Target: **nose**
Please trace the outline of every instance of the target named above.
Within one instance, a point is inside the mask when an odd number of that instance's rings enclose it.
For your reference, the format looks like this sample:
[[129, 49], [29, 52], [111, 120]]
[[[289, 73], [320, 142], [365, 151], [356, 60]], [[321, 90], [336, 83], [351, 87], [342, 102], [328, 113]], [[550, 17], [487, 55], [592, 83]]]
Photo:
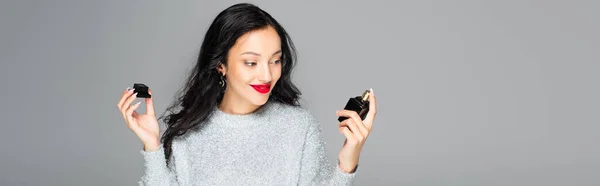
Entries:
[[[258, 73], [258, 80], [262, 83], [270, 83], [272, 79], [271, 71], [270, 67], [267, 61], [267, 65], [261, 65], [261, 66]], [[263, 64], [265, 64], [264, 62]]]

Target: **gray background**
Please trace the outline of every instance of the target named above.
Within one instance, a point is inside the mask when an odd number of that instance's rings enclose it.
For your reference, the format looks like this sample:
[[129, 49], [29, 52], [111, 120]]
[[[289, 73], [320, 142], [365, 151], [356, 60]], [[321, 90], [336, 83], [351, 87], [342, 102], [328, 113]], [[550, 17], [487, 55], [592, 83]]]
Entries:
[[[299, 50], [299, 64], [294, 73], [294, 80], [303, 92], [303, 102], [324, 125], [329, 156], [334, 163], [344, 138], [337, 132], [335, 111], [343, 106], [349, 97], [361, 94], [363, 90], [372, 87], [378, 97], [379, 110], [373, 131], [362, 153], [356, 185], [600, 185], [599, 108], [600, 103], [598, 81], [600, 38], [599, 1], [418, 1], [338, 1], [252, 1], [273, 15], [290, 33]], [[0, 47], [1, 119], [0, 185], [135, 185], [142, 173], [141, 143], [126, 126], [116, 106], [120, 93], [134, 82], [146, 83], [153, 88], [157, 113], [163, 112], [193, 64], [206, 29], [216, 14], [235, 2], [167, 1], [79, 1], [71, 0], [41, 1], [15, 0], [0, 2]]]

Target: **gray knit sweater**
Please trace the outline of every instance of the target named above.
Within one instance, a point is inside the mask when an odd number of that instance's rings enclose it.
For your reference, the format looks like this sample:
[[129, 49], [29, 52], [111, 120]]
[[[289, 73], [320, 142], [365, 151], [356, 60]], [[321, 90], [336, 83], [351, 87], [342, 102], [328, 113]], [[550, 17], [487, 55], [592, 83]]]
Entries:
[[158, 151], [140, 151], [145, 161], [144, 171], [139, 184], [148, 186], [229, 185], [352, 185], [355, 173], [345, 173], [336, 165], [330, 164], [326, 154], [322, 133], [322, 129], [320, 125], [307, 109], [287, 105], [275, 102], [268, 102], [255, 112], [245, 115], [236, 115], [225, 113], [216, 107], [201, 129], [188, 131], [185, 135], [175, 138], [172, 144], [172, 156], [169, 166], [166, 165], [164, 151], [162, 144]]

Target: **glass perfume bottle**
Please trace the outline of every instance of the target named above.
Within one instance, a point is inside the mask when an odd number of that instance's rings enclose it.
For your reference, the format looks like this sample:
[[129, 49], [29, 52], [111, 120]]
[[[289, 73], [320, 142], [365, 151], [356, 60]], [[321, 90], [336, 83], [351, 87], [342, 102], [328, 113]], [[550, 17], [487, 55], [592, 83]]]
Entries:
[[[363, 96], [358, 96], [350, 98], [345, 107], [344, 110], [352, 110], [357, 112], [361, 119], [362, 120], [364, 120], [369, 110], [369, 98], [370, 92], [371, 91], [367, 90], [361, 95]], [[348, 118], [346, 117], [342, 116], [338, 118], [338, 121], [342, 122], [344, 120]]]

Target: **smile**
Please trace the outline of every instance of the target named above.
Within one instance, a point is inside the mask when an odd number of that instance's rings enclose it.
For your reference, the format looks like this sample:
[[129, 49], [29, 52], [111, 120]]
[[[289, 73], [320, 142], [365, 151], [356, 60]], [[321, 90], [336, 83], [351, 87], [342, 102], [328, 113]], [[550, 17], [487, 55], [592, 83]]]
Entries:
[[271, 85], [269, 84], [260, 84], [256, 85], [249, 85], [251, 86], [258, 92], [262, 94], [265, 94], [269, 92], [270, 91]]

